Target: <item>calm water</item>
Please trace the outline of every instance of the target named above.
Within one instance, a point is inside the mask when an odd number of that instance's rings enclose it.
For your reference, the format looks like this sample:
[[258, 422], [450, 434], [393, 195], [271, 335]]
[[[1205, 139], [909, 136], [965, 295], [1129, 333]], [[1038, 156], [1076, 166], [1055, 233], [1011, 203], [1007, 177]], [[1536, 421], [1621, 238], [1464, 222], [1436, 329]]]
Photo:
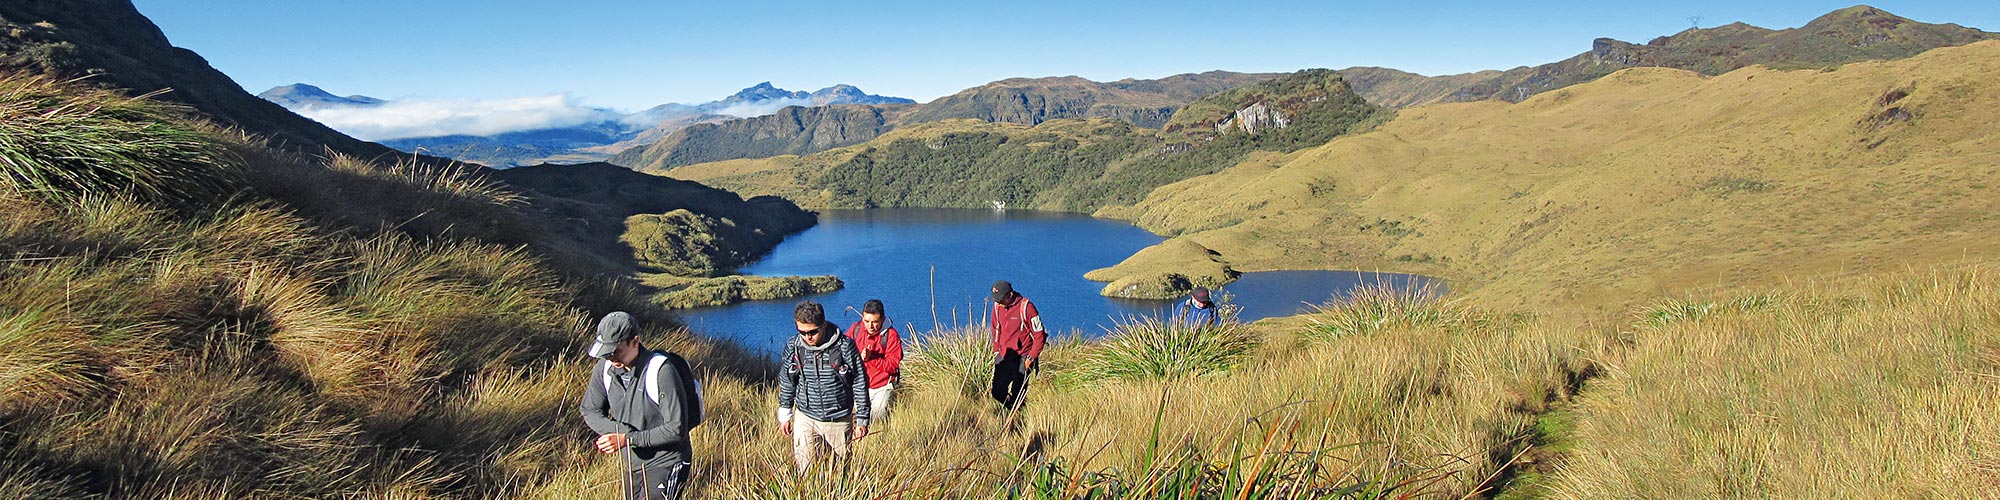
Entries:
[[[838, 275], [846, 284], [844, 290], [802, 298], [752, 302], [680, 312], [690, 327], [710, 335], [733, 338], [754, 349], [775, 353], [792, 334], [791, 310], [798, 301], [808, 298], [827, 305], [829, 321], [844, 329], [858, 319], [860, 305], [870, 297], [884, 300], [890, 320], [904, 333], [932, 330], [934, 297], [937, 324], [962, 324], [983, 317], [991, 282], [1004, 278], [1037, 304], [1051, 333], [1076, 332], [1088, 337], [1101, 335], [1114, 319], [1137, 314], [1157, 314], [1171, 302], [1112, 299], [1097, 294], [1104, 284], [1083, 279], [1083, 273], [1115, 263], [1163, 238], [1123, 222], [1065, 213], [952, 209], [823, 210], [819, 225], [787, 239], [764, 259], [739, 271], [753, 275]], [[1319, 303], [1360, 283], [1383, 281], [1402, 286], [1424, 278], [1399, 275], [1329, 271], [1283, 271], [1249, 274], [1225, 288], [1243, 308], [1242, 321], [1293, 314], [1305, 303]]]

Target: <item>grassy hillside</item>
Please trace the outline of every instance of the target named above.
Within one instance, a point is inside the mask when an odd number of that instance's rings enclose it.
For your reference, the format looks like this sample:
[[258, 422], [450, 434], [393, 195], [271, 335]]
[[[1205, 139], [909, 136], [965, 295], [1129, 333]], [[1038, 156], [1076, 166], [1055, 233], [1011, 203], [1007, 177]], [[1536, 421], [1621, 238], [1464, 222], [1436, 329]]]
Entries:
[[1621, 336], [1620, 347], [1598, 355], [1611, 370], [1588, 385], [1566, 419], [1568, 458], [1533, 491], [1558, 499], [1655, 497], [1946, 498], [1990, 497], [2000, 483], [2000, 280], [1993, 265], [1909, 272], [1883, 278], [1832, 281], [1735, 296], [1669, 302], [1651, 310]]
[[1516, 102], [1538, 94], [1593, 80], [1626, 68], [1643, 67], [1674, 68], [1715, 75], [1754, 65], [1791, 69], [1833, 67], [1854, 62], [1905, 58], [1936, 48], [2000, 39], [2000, 34], [1951, 24], [1933, 24], [1914, 21], [1863, 4], [1831, 12], [1796, 28], [1771, 30], [1738, 22], [1710, 28], [1691, 29], [1638, 44], [1607, 38], [1594, 39], [1591, 50], [1562, 61], [1530, 67], [1431, 77], [1378, 68], [1353, 68], [1342, 71], [1370, 102], [1393, 108], [1448, 102], [1470, 102], [1495, 99]]
[[[1668, 69], [1635, 69], [1516, 104], [1488, 102], [1410, 108], [1371, 132], [1286, 155], [1262, 154], [1219, 173], [1167, 185], [1133, 207], [1099, 211], [1219, 252], [1218, 259], [1241, 270], [1308, 268], [1401, 270], [1440, 275], [1481, 303], [1550, 305], [1617, 310], [1633, 298], [1706, 288], [1780, 282], [1800, 273], [1865, 272], [1960, 258], [1988, 258], [2000, 253], [1993, 179], [2000, 169], [2000, 146], [1992, 125], [1999, 106], [2000, 42], [1985, 42], [1896, 61], [1859, 63], [1828, 70], [1743, 69], [1714, 77]], [[1133, 274], [1173, 272], [1180, 264], [1141, 255], [1120, 265]]]
[[711, 376], [764, 373], [764, 361], [676, 330], [672, 318], [590, 273], [592, 254], [554, 228], [529, 198], [472, 174], [410, 164], [388, 167], [343, 157], [309, 158], [269, 149], [259, 140], [202, 122], [186, 109], [49, 78], [0, 74], [0, 229], [0, 421], [0, 498], [486, 497], [520, 492], [560, 466], [586, 458], [570, 407], [586, 364], [562, 362], [578, 353], [586, 320], [611, 309], [629, 309], [644, 317], [657, 344], [686, 351]]
[[[633, 293], [568, 274], [562, 233], [520, 194], [464, 173], [284, 155], [155, 103], [33, 78], [0, 77], [0, 130], [25, 139], [0, 150], [0, 371], [0, 498], [593, 497], [607, 494], [620, 464], [587, 451], [573, 398], [590, 365], [578, 355], [588, 320], [612, 308], [639, 312], [655, 345], [687, 354], [703, 377], [710, 419], [697, 433], [693, 498], [1258, 498], [1547, 497], [1964, 495], [2000, 479], [1994, 395], [2000, 395], [2000, 284], [1990, 263], [1804, 286], [1755, 285], [1756, 292], [1655, 300], [1653, 291], [1604, 289], [1646, 303], [1577, 322], [1560, 307], [1512, 308], [1483, 291], [1447, 303], [1374, 290], [1302, 317], [1197, 331], [1137, 320], [1095, 343], [1059, 337], [1047, 351], [1026, 408], [1000, 413], [983, 393], [989, 353], [980, 325], [949, 326], [913, 342], [896, 414], [858, 445], [859, 461], [848, 475], [788, 473], [789, 440], [774, 431], [769, 365], [736, 349], [687, 334]], [[1361, 143], [1389, 152], [1397, 141], [1440, 147], [1436, 133], [1473, 152], [1501, 148], [1451, 133], [1515, 140], [1490, 129], [1512, 113], [1593, 128], [1563, 105], [1616, 117], [1615, 109], [1689, 109], [1657, 103], [1668, 84], [1797, 135], [1815, 131], [1724, 95], [1809, 92], [1832, 103], [1788, 104], [1854, 118], [1841, 123], [1890, 140], [1847, 145], [1850, 155], [1928, 163], [1877, 189], [1945, 186], [1908, 199], [1930, 216], [1909, 231], [1942, 233], [1991, 213], [1953, 210], [1955, 189], [1934, 147], [1993, 166], [1975, 147], [1991, 144], [1989, 100], [2000, 99], [1983, 72], [2000, 44], [1984, 44], [1907, 61], [1798, 73], [1758, 70], [1711, 79], [1634, 71], [1579, 88], [1569, 101], [1411, 109], [1378, 131], [1295, 153], [1253, 152], [1251, 161], [1177, 187], [1255, 171], [1275, 176]], [[1718, 200], [1777, 194], [1817, 176], [1774, 176], [1698, 182], [1689, 188]], [[1436, 222], [1387, 218], [1361, 225], [1371, 238], [1428, 241]], [[1558, 181], [1515, 198], [1591, 192]], [[1441, 175], [1420, 160], [1374, 176]], [[1320, 185], [1320, 196], [1353, 196], [1362, 180]], [[1826, 198], [1797, 198], [1819, 214], [1853, 209]], [[1438, 125], [1441, 113], [1488, 113], [1469, 123]], [[51, 167], [87, 175], [36, 184]], [[1614, 120], [1597, 134], [1642, 133]], [[1621, 151], [1609, 140], [1578, 158]], [[1863, 92], [1882, 80], [1905, 94]], [[116, 175], [155, 182], [104, 184]], [[1944, 64], [1970, 73], [1925, 74]], [[1528, 240], [1516, 252], [1550, 252]]]
[[664, 171], [664, 175], [710, 183], [748, 194], [784, 196], [807, 206], [847, 207], [906, 206], [984, 208], [1003, 202], [1008, 207], [1087, 212], [1106, 205], [1134, 203], [1157, 186], [1226, 167], [1257, 151], [1287, 151], [1319, 144], [1337, 135], [1368, 126], [1382, 112], [1356, 96], [1336, 73], [1325, 70], [1309, 70], [1197, 99], [1178, 112], [1161, 132], [1113, 120], [1057, 120], [1029, 126], [971, 120], [952, 120], [908, 126], [864, 144], [801, 157], [782, 157], [701, 164]]

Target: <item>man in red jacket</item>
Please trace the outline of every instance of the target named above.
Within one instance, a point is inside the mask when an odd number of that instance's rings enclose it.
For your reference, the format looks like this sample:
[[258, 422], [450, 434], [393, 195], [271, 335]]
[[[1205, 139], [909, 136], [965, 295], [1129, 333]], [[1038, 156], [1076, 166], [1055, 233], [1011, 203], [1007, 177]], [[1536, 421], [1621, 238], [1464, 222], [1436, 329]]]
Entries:
[[879, 300], [871, 299], [863, 303], [861, 320], [850, 326], [847, 333], [859, 350], [868, 382], [871, 421], [878, 428], [887, 423], [890, 403], [900, 376], [900, 363], [904, 354], [898, 332], [888, 321], [883, 303]]
[[988, 319], [992, 330], [992, 345], [995, 363], [992, 382], [992, 396], [1006, 408], [1013, 408], [1018, 404], [1047, 336], [1037, 309], [1029, 300], [1014, 291], [1010, 283], [1004, 280], [994, 282], [990, 297], [994, 303]]

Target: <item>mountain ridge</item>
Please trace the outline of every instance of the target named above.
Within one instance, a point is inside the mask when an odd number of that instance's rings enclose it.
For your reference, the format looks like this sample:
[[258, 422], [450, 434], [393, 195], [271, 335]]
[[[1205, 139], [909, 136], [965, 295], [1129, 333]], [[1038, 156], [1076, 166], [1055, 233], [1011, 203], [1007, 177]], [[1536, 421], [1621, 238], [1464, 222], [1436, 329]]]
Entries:
[[1950, 23], [1934, 24], [1917, 22], [1864, 4], [1831, 11], [1795, 28], [1773, 30], [1736, 22], [1710, 28], [1693, 28], [1638, 44], [1607, 38], [1596, 38], [1588, 51], [1560, 61], [1533, 66], [1431, 77], [1382, 68], [1360, 67], [1341, 70], [1371, 102], [1398, 108], [1438, 103], [1495, 100], [1518, 102], [1534, 95], [1588, 81], [1622, 69], [1634, 67], [1662, 67], [1688, 70], [1711, 76], [1757, 64], [1781, 68], [1826, 67], [1861, 61], [1906, 58], [1933, 48], [1963, 45], [1983, 40], [2000, 39], [2000, 33], [1987, 32]]
[[[1143, 80], [1129, 78], [1111, 82], [1097, 82], [1074, 76], [1003, 79], [915, 106], [878, 106], [883, 120], [850, 131], [882, 133], [903, 126], [960, 119], [1029, 125], [1064, 119], [1112, 118], [1144, 127], [1160, 127], [1180, 106], [1210, 94], [1282, 76], [1278, 74], [1237, 73], [1218, 70]], [[718, 124], [711, 128], [682, 130], [678, 137], [672, 135], [641, 150], [623, 152], [607, 161], [638, 169], [668, 169], [696, 163], [784, 155], [811, 154], [872, 139], [856, 135], [845, 141], [800, 142], [797, 137], [775, 137], [755, 134], [803, 133], [804, 127], [786, 127], [787, 118], [765, 116], [739, 124]], [[789, 143], [799, 147], [751, 150], [735, 146], [746, 142]]]
[[[764, 81], [722, 99], [696, 104], [666, 103], [636, 112], [618, 114], [616, 118], [562, 127], [529, 129], [486, 135], [461, 134], [387, 139], [380, 143], [404, 152], [423, 152], [501, 168], [549, 162], [577, 163], [608, 160], [621, 151], [652, 144], [687, 126], [767, 116], [791, 105], [811, 107], [851, 104], [911, 104], [911, 99], [869, 94], [850, 84], [836, 84], [812, 92], [784, 90]], [[392, 105], [396, 102], [359, 95], [340, 97], [310, 84], [300, 83], [274, 87], [257, 96], [303, 114], [335, 108], [360, 108]], [[748, 113], [756, 116], [733, 116], [727, 113]]]

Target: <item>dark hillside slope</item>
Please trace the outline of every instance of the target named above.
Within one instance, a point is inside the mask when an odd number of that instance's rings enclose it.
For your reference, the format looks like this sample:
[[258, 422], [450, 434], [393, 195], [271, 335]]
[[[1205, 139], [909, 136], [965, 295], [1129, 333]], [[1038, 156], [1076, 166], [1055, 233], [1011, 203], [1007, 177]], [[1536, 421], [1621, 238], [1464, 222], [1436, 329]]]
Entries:
[[769, 115], [717, 123], [697, 124], [671, 133], [652, 145], [629, 149], [613, 157], [609, 162], [637, 169], [663, 169], [692, 164], [733, 159], [809, 154], [868, 141], [891, 129], [894, 118], [909, 109], [911, 105], [834, 105], [817, 107], [788, 107]]
[[166, 90], [160, 98], [189, 105], [221, 122], [268, 137], [272, 143], [288, 149], [318, 154], [323, 149], [369, 159], [393, 155], [408, 156], [383, 146], [354, 139], [248, 93], [196, 53], [172, 46], [161, 30], [137, 11], [129, 0], [10, 0], [0, 3], [0, 69], [61, 75], [72, 78], [90, 76], [90, 81], [143, 94]]

